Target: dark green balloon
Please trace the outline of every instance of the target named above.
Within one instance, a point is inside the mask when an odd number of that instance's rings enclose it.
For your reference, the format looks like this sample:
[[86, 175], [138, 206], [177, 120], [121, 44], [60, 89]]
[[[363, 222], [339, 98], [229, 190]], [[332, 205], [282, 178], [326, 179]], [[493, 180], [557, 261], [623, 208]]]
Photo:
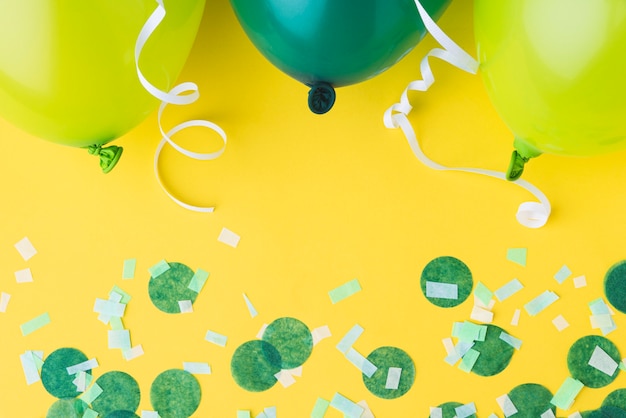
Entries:
[[[231, 0], [231, 4], [244, 31], [259, 51], [275, 66], [290, 76], [309, 86], [324, 84], [334, 87], [349, 85], [371, 78], [392, 66], [411, 50], [425, 35], [426, 31], [413, 0]], [[423, 7], [435, 18], [439, 18], [452, 0], [422, 0]], [[334, 100], [334, 95], [326, 100]]]

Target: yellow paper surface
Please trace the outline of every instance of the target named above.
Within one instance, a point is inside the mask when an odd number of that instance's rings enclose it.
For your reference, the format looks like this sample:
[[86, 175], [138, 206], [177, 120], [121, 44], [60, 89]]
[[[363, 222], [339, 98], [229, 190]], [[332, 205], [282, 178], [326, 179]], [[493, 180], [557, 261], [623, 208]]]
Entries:
[[[56, 145], [25, 134], [0, 119], [1, 190], [0, 219], [0, 290], [12, 295], [6, 313], [0, 313], [0, 417], [42, 417], [55, 400], [39, 383], [27, 387], [18, 356], [28, 350], [43, 350], [46, 356], [59, 347], [76, 347], [99, 362], [94, 378], [110, 370], [126, 371], [137, 380], [143, 393], [139, 409], [152, 410], [148, 393], [155, 376], [169, 368], [183, 368], [183, 362], [206, 362], [213, 374], [197, 376], [204, 395], [195, 417], [234, 417], [237, 410], [251, 410], [254, 415], [273, 405], [281, 417], [308, 417], [318, 397], [330, 399], [338, 392], [355, 402], [365, 399], [376, 417], [427, 416], [431, 407], [448, 401], [475, 402], [480, 417], [500, 411], [495, 399], [520, 383], [541, 383], [554, 393], [568, 375], [566, 356], [570, 345], [581, 336], [600, 333], [590, 328], [588, 302], [602, 296], [602, 279], [612, 264], [626, 257], [624, 210], [626, 206], [624, 153], [577, 159], [545, 155], [529, 164], [523, 176], [546, 192], [555, 209], [546, 227], [534, 231], [516, 224], [516, 206], [530, 197], [522, 189], [500, 181], [464, 173], [436, 172], [423, 167], [413, 156], [401, 132], [383, 127], [382, 112], [397, 100], [408, 82], [419, 77], [419, 60], [434, 44], [429, 37], [399, 64], [371, 81], [338, 89], [336, 106], [326, 116], [313, 115], [306, 107], [307, 88], [271, 67], [244, 36], [227, 2], [208, 2], [200, 36], [180, 80], [198, 82], [202, 98], [192, 106], [167, 108], [164, 124], [202, 117], [220, 124], [230, 137], [225, 154], [214, 162], [197, 162], [165, 149], [160, 165], [167, 188], [194, 205], [216, 205], [215, 214], [196, 214], [175, 206], [159, 188], [152, 171], [153, 153], [159, 139], [155, 114], [117, 142], [126, 148], [118, 166], [106, 176], [86, 151]], [[443, 164], [505, 170], [513, 139], [489, 102], [480, 79], [436, 61], [432, 65], [438, 80], [428, 93], [411, 95], [415, 108], [410, 117], [428, 155]], [[480, 281], [493, 290], [517, 277], [526, 287], [494, 308], [494, 323], [525, 343], [503, 373], [487, 379], [446, 365], [442, 339], [450, 336], [453, 322], [469, 320], [474, 297], [454, 309], [441, 309], [429, 303], [418, 288], [421, 271], [431, 259], [445, 255], [457, 257], [468, 265], [476, 283]], [[285, 389], [279, 384], [264, 393], [248, 393], [236, 385], [230, 373], [230, 359], [237, 346], [254, 338], [262, 324], [284, 316], [296, 317], [312, 329], [328, 324], [333, 335], [316, 345], [295, 384]], [[393, 401], [376, 398], [365, 387], [359, 372], [334, 346], [356, 322], [365, 329], [354, 348], [365, 356], [380, 346], [399, 346], [413, 358], [416, 368], [416, 383], [406, 395]], [[168, 315], [154, 308], [148, 296], [149, 268], [163, 259], [211, 272], [189, 315]], [[107, 349], [107, 329], [92, 310], [95, 298], [105, 298], [114, 284], [132, 295], [124, 318], [133, 346], [141, 344], [146, 354], [127, 363], [119, 350]], [[454, 1], [439, 24], [466, 49], [473, 52], [472, 1]], [[518, 327], [509, 325], [514, 311], [548, 288], [561, 298], [534, 318], [522, 312]], [[608, 388], [582, 390], [571, 411], [597, 408], [608, 393], [626, 384], [621, 375]], [[201, 130], [190, 130], [175, 139], [199, 152], [219, 148], [219, 139]], [[363, 290], [333, 306], [327, 291], [357, 277]], [[21, 336], [19, 325], [44, 311], [49, 312], [52, 323], [26, 337]], [[586, 275], [588, 286], [576, 290], [571, 279], [559, 285], [552, 276], [565, 263], [575, 276]], [[613, 317], [619, 329], [608, 336], [626, 354], [624, 316], [619, 313]], [[38, 253], [26, 262], [12, 246], [27, 235]], [[527, 267], [506, 260], [507, 248], [528, 248]], [[217, 238], [224, 227], [241, 236], [237, 249], [219, 242]], [[36, 278], [34, 283], [17, 284], [12, 273], [29, 267]], [[137, 258], [134, 280], [122, 280], [124, 259]], [[229, 337], [225, 348], [204, 340], [209, 329]], [[571, 326], [559, 333], [551, 321], [562, 313]], [[248, 295], [259, 314], [251, 318], [241, 294]], [[342, 416], [331, 408], [326, 417]]]

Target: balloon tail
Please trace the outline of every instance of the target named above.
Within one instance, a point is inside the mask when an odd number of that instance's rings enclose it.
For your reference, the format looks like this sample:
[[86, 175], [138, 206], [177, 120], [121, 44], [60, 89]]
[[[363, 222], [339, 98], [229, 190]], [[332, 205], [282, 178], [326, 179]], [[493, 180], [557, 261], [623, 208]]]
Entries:
[[123, 152], [123, 148], [119, 146], [112, 145], [104, 148], [100, 145], [91, 145], [87, 147], [87, 149], [90, 155], [94, 155], [100, 157], [100, 166], [104, 174], [111, 172], [110, 171], [114, 168], [118, 162]]
[[522, 155], [515, 149], [512, 153], [511, 159], [506, 173], [506, 180], [512, 181], [516, 180], [520, 178], [524, 170], [525, 165], [530, 159], [530, 157], [526, 157]]
[[334, 88], [329, 83], [323, 82], [317, 82], [311, 86], [311, 88], [308, 94], [308, 104], [311, 111], [316, 114], [326, 114], [333, 106], [335, 101], [336, 95]]

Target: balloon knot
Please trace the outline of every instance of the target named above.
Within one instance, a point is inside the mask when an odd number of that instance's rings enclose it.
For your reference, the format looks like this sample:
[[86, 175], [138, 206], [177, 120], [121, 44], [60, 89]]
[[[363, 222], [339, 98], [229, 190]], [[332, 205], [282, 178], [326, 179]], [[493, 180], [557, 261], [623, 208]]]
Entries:
[[523, 173], [525, 164], [529, 161], [531, 157], [527, 157], [522, 155], [515, 149], [512, 154], [510, 162], [506, 174], [506, 180], [513, 181], [519, 179]]
[[328, 112], [333, 107], [336, 96], [335, 91], [329, 83], [323, 82], [317, 82], [311, 86], [311, 88], [308, 94], [308, 104], [311, 111], [316, 114], [323, 114]]
[[111, 171], [115, 166], [119, 160], [123, 152], [123, 148], [118, 146], [113, 145], [108, 147], [104, 147], [104, 148], [100, 145], [91, 145], [86, 148], [91, 156], [92, 155], [100, 157], [100, 166], [102, 170], [105, 174]]

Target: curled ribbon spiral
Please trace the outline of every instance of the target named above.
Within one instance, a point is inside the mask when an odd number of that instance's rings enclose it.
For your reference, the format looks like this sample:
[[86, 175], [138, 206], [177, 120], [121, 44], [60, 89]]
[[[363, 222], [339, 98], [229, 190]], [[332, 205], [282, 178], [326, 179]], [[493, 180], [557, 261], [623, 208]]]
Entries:
[[[429, 63], [429, 57], [438, 58], [468, 73], [476, 74], [478, 70], [478, 62], [461, 48], [445, 34], [428, 14], [419, 0], [415, 0], [419, 14], [427, 30], [443, 48], [434, 48], [423, 57], [420, 63], [421, 80], [416, 80], [409, 83], [401, 96], [400, 102], [393, 105], [387, 109], [384, 115], [384, 123], [387, 128], [399, 128], [403, 131], [412, 151], [419, 161], [431, 169], [457, 171], [475, 173], [506, 180], [506, 175], [502, 172], [475, 168], [455, 167], [448, 167], [435, 162], [428, 158], [420, 148], [418, 139], [412, 125], [407, 116], [413, 110], [408, 97], [408, 91], [427, 91], [434, 82], [435, 78]], [[534, 195], [540, 202], [524, 202], [519, 206], [516, 216], [519, 223], [530, 228], [540, 228], [547, 222], [551, 211], [551, 205], [545, 194], [532, 184], [524, 180], [519, 179], [512, 182]]]
[[[193, 211], [206, 213], [213, 212], [215, 208], [190, 205], [178, 199], [166, 189], [161, 180], [158, 165], [159, 158], [164, 145], [168, 144], [185, 156], [198, 160], [210, 160], [215, 159], [222, 155], [226, 147], [227, 137], [223, 129], [214, 123], [204, 120], [191, 120], [176, 125], [165, 133], [161, 121], [163, 112], [168, 104], [183, 105], [194, 103], [200, 96], [198, 85], [192, 82], [184, 82], [174, 87], [167, 92], [160, 90], [148, 81], [142, 73], [139, 67], [139, 58], [147, 41], [166, 16], [163, 0], [155, 0], [158, 4], [154, 11], [149, 17], [139, 33], [135, 46], [134, 55], [137, 74], [140, 82], [149, 93], [161, 101], [158, 113], [158, 123], [162, 138], [156, 149], [154, 159], [154, 167], [155, 175], [159, 184], [167, 195], [176, 203], [182, 207]], [[209, 153], [199, 153], [188, 150], [173, 141], [171, 137], [182, 130], [191, 127], [203, 127], [215, 131], [223, 140], [223, 145], [219, 150]]]

